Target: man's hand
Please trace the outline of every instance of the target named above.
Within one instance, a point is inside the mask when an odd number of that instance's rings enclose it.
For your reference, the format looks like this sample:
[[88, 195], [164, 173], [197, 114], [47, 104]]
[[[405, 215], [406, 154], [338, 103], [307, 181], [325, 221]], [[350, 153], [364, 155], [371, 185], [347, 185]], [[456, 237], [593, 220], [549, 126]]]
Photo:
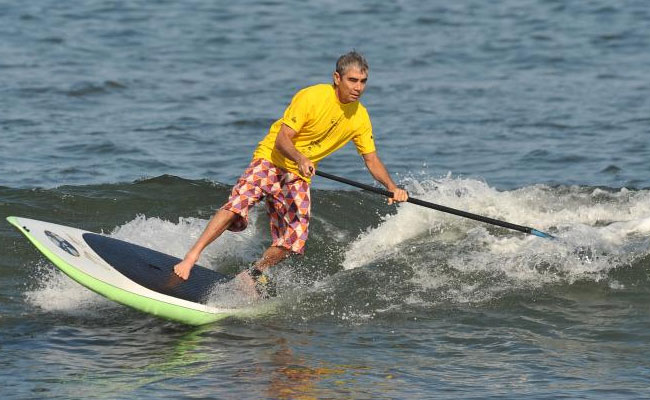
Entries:
[[301, 157], [298, 163], [298, 168], [301, 175], [307, 177], [312, 177], [315, 173], [315, 166], [311, 160], [304, 156], [302, 157]]
[[406, 190], [399, 188], [396, 187], [391, 190], [389, 190], [393, 193], [393, 197], [388, 199], [388, 205], [392, 204], [396, 202], [404, 202], [408, 200], [408, 193]]
[[275, 147], [284, 156], [296, 162], [300, 175], [308, 178], [314, 175], [315, 171], [315, 166], [312, 161], [303, 154], [298, 151], [292, 141], [297, 133], [291, 128], [284, 124], [282, 124], [280, 129], [276, 138]]

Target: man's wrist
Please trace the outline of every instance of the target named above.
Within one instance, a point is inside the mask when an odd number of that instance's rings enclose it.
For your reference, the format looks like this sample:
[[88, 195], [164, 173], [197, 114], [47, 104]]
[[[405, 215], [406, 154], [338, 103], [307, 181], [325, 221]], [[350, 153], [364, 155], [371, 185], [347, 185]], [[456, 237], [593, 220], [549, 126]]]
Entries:
[[187, 253], [184, 259], [186, 261], [192, 262], [192, 264], [196, 263], [198, 260], [199, 256], [191, 252]]
[[297, 152], [297, 158], [298, 159], [294, 160], [298, 165], [302, 164], [307, 161], [309, 161], [309, 159], [303, 154], [299, 152]]

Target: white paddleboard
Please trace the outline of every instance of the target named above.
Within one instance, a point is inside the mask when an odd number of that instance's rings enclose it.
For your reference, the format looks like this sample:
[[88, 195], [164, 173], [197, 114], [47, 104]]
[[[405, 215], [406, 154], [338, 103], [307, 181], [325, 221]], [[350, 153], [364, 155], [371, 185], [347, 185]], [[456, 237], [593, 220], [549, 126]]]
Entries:
[[29, 239], [41, 253], [63, 272], [82, 285], [97, 293], [126, 306], [163, 318], [191, 325], [201, 325], [217, 321], [230, 316], [242, 316], [260, 313], [260, 308], [219, 308], [206, 304], [211, 291], [216, 285], [226, 282], [229, 278], [216, 272], [197, 265], [193, 269], [190, 278], [186, 281], [179, 278], [173, 273], [173, 267], [180, 259], [131, 243], [71, 227], [31, 219], [8, 216], [7, 220]]

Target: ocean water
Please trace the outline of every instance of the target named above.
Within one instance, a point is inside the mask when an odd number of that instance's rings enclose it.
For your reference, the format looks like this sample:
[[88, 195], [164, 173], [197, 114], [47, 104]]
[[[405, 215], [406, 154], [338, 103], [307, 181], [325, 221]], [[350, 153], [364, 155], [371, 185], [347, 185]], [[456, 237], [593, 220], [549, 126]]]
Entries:
[[[546, 231], [560, 240], [545, 240], [408, 204], [390, 206], [378, 196], [317, 177], [313, 184], [313, 220], [306, 254], [283, 262], [273, 270], [279, 291], [278, 304], [270, 314], [193, 328], [138, 313], [90, 292], [59, 272], [7, 223], [0, 223], [0, 392], [4, 399], [108, 398], [320, 399], [529, 398], [637, 399], [650, 397], [650, 132], [649, 34], [650, 10], [644, 1], [398, 1], [213, 2], [209, 1], [39, 1], [0, 3], [0, 217], [24, 216], [101, 232], [181, 257], [187, 251], [249, 161], [254, 148], [300, 87], [330, 81], [336, 57], [353, 48], [365, 53], [372, 68], [363, 101], [371, 116], [379, 153], [393, 176], [417, 198]], [[256, 259], [270, 242], [267, 217], [260, 206], [245, 233], [227, 233], [205, 251], [200, 263], [231, 275]], [[372, 181], [351, 145], [321, 163], [320, 170], [368, 183]]]

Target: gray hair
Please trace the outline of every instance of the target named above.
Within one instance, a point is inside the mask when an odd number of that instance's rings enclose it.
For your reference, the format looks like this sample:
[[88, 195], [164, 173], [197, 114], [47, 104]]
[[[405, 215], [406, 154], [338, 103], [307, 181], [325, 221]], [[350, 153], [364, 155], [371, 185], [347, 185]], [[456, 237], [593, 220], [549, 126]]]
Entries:
[[368, 63], [364, 57], [359, 53], [354, 50], [339, 57], [336, 63], [336, 71], [341, 77], [347, 72], [350, 67], [355, 66], [363, 72], [368, 73], [369, 69]]

